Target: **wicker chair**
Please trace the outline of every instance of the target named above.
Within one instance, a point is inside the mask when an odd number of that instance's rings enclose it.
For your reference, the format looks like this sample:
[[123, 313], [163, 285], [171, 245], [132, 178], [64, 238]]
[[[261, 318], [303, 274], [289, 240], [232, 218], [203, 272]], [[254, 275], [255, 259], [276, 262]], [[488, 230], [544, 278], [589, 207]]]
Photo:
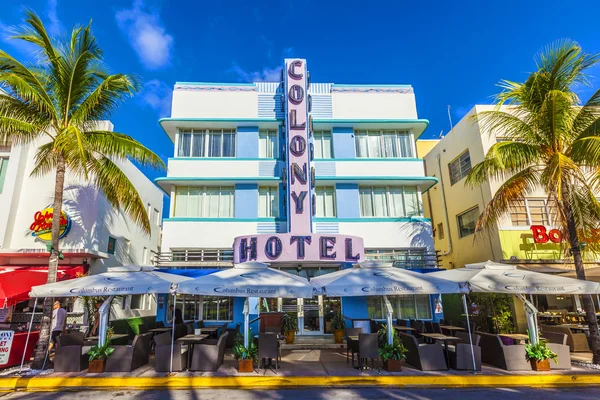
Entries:
[[220, 336], [216, 344], [196, 344], [193, 349], [192, 359], [191, 363], [190, 370], [195, 371], [216, 371], [223, 362], [226, 342], [227, 340], [228, 332], [226, 332]]
[[58, 337], [59, 346], [56, 348], [54, 362], [54, 370], [57, 372], [79, 372], [88, 368], [89, 358], [87, 354], [88, 348], [84, 348], [84, 336], [83, 332], [76, 332], [66, 335], [62, 335]]

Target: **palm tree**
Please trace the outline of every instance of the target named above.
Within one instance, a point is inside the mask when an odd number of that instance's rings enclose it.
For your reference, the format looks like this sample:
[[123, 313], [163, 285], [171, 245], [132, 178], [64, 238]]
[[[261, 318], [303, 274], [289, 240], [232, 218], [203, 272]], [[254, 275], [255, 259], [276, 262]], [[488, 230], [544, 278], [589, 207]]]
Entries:
[[[61, 214], [65, 173], [94, 182], [112, 206], [121, 209], [149, 235], [150, 223], [144, 204], [133, 185], [115, 162], [129, 158], [141, 165], [164, 168], [164, 163], [159, 157], [131, 137], [121, 133], [100, 130], [98, 121], [108, 119], [113, 111], [127, 98], [132, 96], [140, 87], [132, 76], [121, 74], [107, 74], [102, 63], [103, 56], [89, 25], [73, 29], [69, 38], [60, 41], [49, 36], [40, 18], [33, 11], [27, 11], [24, 25], [14, 29], [14, 39], [32, 43], [39, 51], [37, 64], [27, 66], [0, 49], [0, 141], [8, 141], [18, 145], [40, 143], [35, 156], [35, 164], [31, 176], [41, 176], [52, 172], [56, 175], [53, 207], [55, 216]], [[35, 353], [33, 368], [40, 368], [45, 357], [49, 339], [53, 299], [46, 299], [39, 340]], [[49, 260], [48, 283], [55, 282], [59, 258], [59, 218], [52, 218], [52, 239]]]
[[[487, 205], [478, 221], [477, 228], [492, 230], [503, 215], [537, 188], [543, 188], [548, 197], [554, 224], [560, 228], [568, 244], [567, 252], [573, 257], [578, 279], [586, 280], [582, 256], [582, 244], [598, 230], [600, 218], [600, 205], [595, 196], [600, 190], [600, 89], [583, 104], [575, 90], [580, 86], [590, 86], [586, 71], [600, 60], [600, 54], [585, 54], [578, 44], [569, 40], [561, 40], [547, 47], [535, 57], [537, 71], [530, 74], [524, 83], [501, 81], [499, 85], [503, 90], [496, 98], [496, 106], [493, 110], [481, 112], [474, 116], [483, 129], [507, 139], [495, 144], [489, 149], [483, 161], [473, 167], [466, 180], [466, 185], [471, 188], [489, 180], [504, 182]], [[583, 297], [583, 305], [589, 327], [594, 363], [600, 363], [600, 341], [597, 319], [592, 298], [588, 295]], [[600, 242], [586, 243], [588, 249], [596, 251], [600, 248]]]

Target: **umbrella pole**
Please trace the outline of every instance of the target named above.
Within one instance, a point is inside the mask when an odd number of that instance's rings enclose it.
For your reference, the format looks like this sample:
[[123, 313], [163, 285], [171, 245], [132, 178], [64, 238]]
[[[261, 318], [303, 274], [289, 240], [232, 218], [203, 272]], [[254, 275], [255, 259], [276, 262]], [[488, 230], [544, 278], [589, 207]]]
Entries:
[[173, 302], [174, 308], [173, 306], [172, 325], [171, 351], [170, 358], [170, 373], [172, 373], [173, 361], [174, 341], [175, 327], [175, 323], [176, 303], [176, 294], [174, 294], [173, 297]]
[[393, 309], [391, 304], [389, 300], [385, 294], [383, 297], [386, 306], [387, 314], [387, 337], [388, 343], [389, 345], [393, 345], [393, 335], [392, 331], [393, 327]]
[[106, 343], [108, 324], [108, 319], [112, 301], [115, 296], [109, 296], [104, 302], [101, 306], [99, 310], [100, 320], [99, 329], [98, 346], [101, 347], [105, 345]]
[[534, 305], [530, 302], [521, 294], [516, 294], [517, 297], [523, 302], [526, 313], [530, 339], [531, 345], [536, 345], [539, 341], [538, 329], [537, 322], [537, 310]]
[[243, 312], [244, 316], [244, 347], [248, 349], [249, 343], [249, 300], [247, 297], [244, 304]]
[[36, 297], [35, 299], [30, 323], [26, 340], [23, 354], [19, 372], [21, 373], [23, 368], [25, 357], [26, 352], [27, 354], [27, 348], [34, 319], [34, 316], [37, 304], [38, 298]]
[[469, 318], [469, 314], [466, 297], [466, 294], [463, 293], [462, 296], [463, 301], [463, 305], [465, 310], [467, 324], [467, 328], [468, 332], [471, 351], [472, 360], [473, 364], [473, 371], [476, 371], [476, 365], [474, 353], [474, 349], [472, 339], [472, 335]]

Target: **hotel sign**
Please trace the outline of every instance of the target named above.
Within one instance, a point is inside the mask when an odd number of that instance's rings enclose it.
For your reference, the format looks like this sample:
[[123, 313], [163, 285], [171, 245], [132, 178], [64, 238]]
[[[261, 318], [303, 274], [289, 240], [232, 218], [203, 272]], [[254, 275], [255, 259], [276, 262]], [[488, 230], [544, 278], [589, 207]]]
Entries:
[[311, 152], [312, 126], [309, 114], [309, 103], [308, 94], [309, 86], [306, 59], [285, 59], [283, 84], [285, 96], [285, 145], [286, 172], [284, 180], [284, 188], [286, 192], [287, 216], [287, 233], [257, 234], [238, 237], [234, 239], [234, 263], [256, 261], [269, 263], [273, 262], [354, 263], [364, 260], [364, 246], [362, 238], [337, 234], [315, 234], [312, 229], [312, 217], [315, 213], [314, 184], [314, 170], [311, 166]]

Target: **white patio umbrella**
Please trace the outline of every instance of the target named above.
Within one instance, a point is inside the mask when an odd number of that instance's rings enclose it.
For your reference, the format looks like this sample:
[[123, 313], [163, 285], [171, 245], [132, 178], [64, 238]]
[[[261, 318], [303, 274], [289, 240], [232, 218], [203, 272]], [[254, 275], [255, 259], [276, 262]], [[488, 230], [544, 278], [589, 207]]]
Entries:
[[286, 298], [309, 298], [313, 296], [313, 288], [307, 279], [268, 267], [269, 264], [257, 262], [248, 262], [234, 265], [234, 267], [181, 283], [176, 293], [187, 294], [234, 297], [246, 297], [244, 308], [244, 344], [247, 348], [249, 341], [248, 335], [249, 323], [249, 297]]
[[433, 276], [432, 273], [425, 274], [404, 269], [393, 267], [393, 263], [373, 260], [357, 264], [352, 268], [338, 271], [311, 279], [311, 284], [328, 296], [337, 296], [341, 297], [350, 296], [383, 296], [387, 309], [388, 343], [392, 345], [392, 328], [393, 310], [391, 304], [386, 295], [418, 294], [461, 293], [461, 288], [458, 283]]
[[[503, 293], [516, 295], [525, 305], [532, 345], [538, 343], [537, 308], [522, 295], [524, 294], [595, 294], [600, 293], [600, 283], [580, 280], [565, 277], [518, 269], [516, 266], [488, 261], [483, 263], [469, 264], [463, 268], [442, 271], [433, 273], [434, 276], [468, 285], [471, 292]], [[468, 312], [465, 299], [463, 298], [464, 306], [468, 321]]]

